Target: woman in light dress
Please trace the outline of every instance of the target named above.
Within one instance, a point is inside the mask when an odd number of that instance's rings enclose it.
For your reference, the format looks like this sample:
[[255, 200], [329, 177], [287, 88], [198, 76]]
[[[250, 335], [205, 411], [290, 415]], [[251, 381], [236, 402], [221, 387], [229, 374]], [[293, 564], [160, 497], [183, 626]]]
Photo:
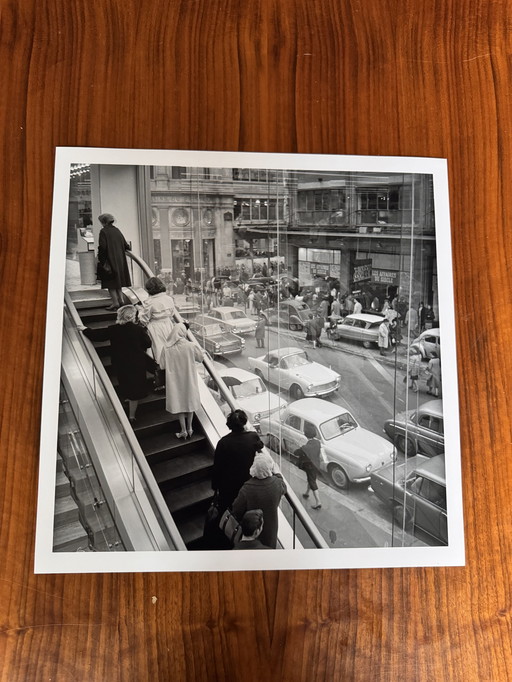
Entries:
[[198, 345], [187, 339], [187, 329], [183, 323], [174, 324], [171, 334], [162, 351], [159, 361], [161, 367], [165, 369], [166, 401], [166, 411], [178, 416], [181, 430], [177, 435], [178, 439], [193, 436], [192, 423], [194, 413], [200, 406], [200, 399], [197, 368], [194, 363], [202, 361], [203, 353]]
[[[167, 294], [165, 285], [159, 277], [151, 277], [146, 281], [144, 289], [148, 292], [149, 296], [143, 304], [142, 309], [139, 314], [139, 321], [146, 326], [151, 339], [153, 355], [156, 363], [160, 365], [160, 359], [163, 349], [168, 338], [171, 333], [173, 326], [172, 318], [175, 311], [175, 307], [173, 298]], [[162, 391], [164, 387], [161, 383], [161, 376], [155, 375], [155, 388]]]

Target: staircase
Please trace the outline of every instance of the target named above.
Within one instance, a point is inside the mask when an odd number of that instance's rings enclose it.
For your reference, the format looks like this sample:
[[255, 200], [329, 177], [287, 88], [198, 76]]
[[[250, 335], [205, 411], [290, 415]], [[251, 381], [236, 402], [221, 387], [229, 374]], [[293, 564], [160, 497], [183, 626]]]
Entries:
[[[204, 519], [212, 494], [210, 483], [213, 460], [213, 450], [198, 421], [194, 419], [194, 436], [185, 440], [177, 439], [176, 434], [180, 431], [179, 422], [165, 410], [165, 392], [155, 392], [152, 385], [153, 377], [148, 374], [148, 396], [139, 401], [134, 432], [179, 531], [188, 549], [201, 549]], [[95, 328], [115, 323], [116, 313], [104, 309], [108, 302], [103, 291], [89, 290], [70, 293], [84, 326]], [[108, 342], [95, 342], [94, 346], [117, 391], [117, 381], [111, 370], [110, 347]]]

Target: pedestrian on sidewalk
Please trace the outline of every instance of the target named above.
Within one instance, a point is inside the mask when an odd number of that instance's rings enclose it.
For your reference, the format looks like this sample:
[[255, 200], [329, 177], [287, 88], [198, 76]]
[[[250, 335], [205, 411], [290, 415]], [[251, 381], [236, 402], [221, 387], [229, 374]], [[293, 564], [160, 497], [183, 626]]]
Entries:
[[427, 369], [428, 378], [427, 381], [427, 393], [434, 396], [439, 397], [441, 392], [441, 363], [436, 351], [432, 351], [432, 356], [428, 364]]
[[312, 313], [309, 313], [308, 318], [304, 323], [304, 327], [306, 334], [306, 343], [309, 342], [316, 348], [316, 329], [314, 324], [313, 315]]
[[255, 333], [256, 344], [258, 348], [265, 348], [265, 332], [266, 324], [265, 317], [260, 313], [257, 321]]
[[418, 384], [419, 376], [421, 369], [421, 354], [418, 347], [414, 345], [410, 346], [409, 365], [408, 371], [409, 375], [409, 386], [414, 392], [418, 392], [419, 387]]
[[378, 343], [380, 355], [385, 355], [387, 350], [389, 346], [389, 319], [385, 318], [382, 322], [379, 327], [378, 339]]

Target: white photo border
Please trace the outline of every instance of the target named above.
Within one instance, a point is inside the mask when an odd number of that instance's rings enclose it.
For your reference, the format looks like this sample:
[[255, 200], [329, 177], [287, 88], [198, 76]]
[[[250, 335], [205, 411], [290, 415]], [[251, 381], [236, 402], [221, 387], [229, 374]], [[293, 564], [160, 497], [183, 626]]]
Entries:
[[[322, 569], [448, 566], [465, 565], [456, 348], [447, 163], [445, 159], [416, 157], [273, 154], [246, 152], [227, 152], [60, 147], [56, 151], [44, 363], [39, 480], [35, 553], [35, 573], [155, 572]], [[436, 224], [437, 268], [440, 316], [443, 322], [443, 402], [449, 409], [450, 417], [445, 423], [445, 445], [450, 455], [445, 462], [448, 485], [447, 495], [448, 545], [440, 547], [397, 547], [278, 550], [266, 552], [207, 551], [179, 552], [54, 552], [52, 548], [56, 476], [55, 472], [62, 336], [68, 208], [69, 204], [70, 168], [71, 163], [117, 165], [252, 168], [432, 174]]]

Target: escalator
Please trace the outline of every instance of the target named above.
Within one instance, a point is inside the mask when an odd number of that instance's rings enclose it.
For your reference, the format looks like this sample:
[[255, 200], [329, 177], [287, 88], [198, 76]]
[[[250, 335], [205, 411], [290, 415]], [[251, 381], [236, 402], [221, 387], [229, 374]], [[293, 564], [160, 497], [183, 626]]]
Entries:
[[[155, 392], [152, 383], [152, 376], [148, 374], [148, 396], [139, 402], [134, 432], [171, 514], [188, 549], [201, 549], [201, 539], [205, 515], [212, 493], [210, 482], [213, 462], [213, 449], [205, 435], [204, 430], [198, 418], [194, 416], [193, 437], [181, 441], [176, 436], [180, 429], [178, 420], [165, 410], [165, 392]], [[86, 298], [79, 291], [71, 296], [83, 325], [92, 328], [104, 327], [115, 322], [116, 313], [105, 310], [105, 297], [92, 295]], [[111, 372], [110, 343], [96, 340], [93, 344], [116, 390], [118, 382]]]

